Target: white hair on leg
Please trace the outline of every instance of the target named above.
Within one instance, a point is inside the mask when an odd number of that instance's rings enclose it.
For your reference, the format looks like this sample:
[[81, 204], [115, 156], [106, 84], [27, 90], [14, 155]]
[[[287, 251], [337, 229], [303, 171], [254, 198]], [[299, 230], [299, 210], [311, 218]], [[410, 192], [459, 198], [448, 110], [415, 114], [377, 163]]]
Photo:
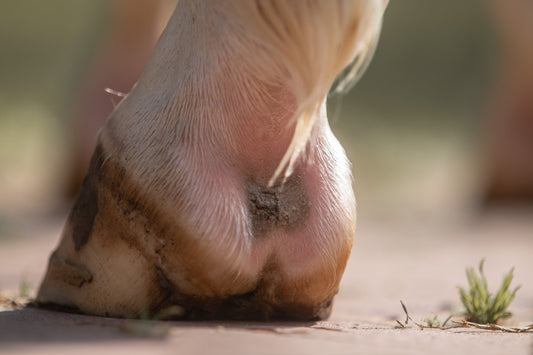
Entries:
[[[268, 184], [272, 186], [281, 175], [285, 178], [291, 175], [295, 162], [303, 152], [315, 122], [319, 110], [336, 78], [346, 67], [350, 66], [346, 76], [339, 81], [335, 91], [344, 91], [352, 87], [366, 68], [374, 51], [380, 31], [382, 15], [387, 1], [381, 0], [312, 0], [304, 1], [269, 0], [245, 1], [222, 1], [224, 8], [231, 8], [229, 12], [236, 26], [242, 27], [241, 36], [233, 37], [236, 42], [251, 40], [260, 44], [268, 55], [253, 55], [245, 65], [254, 69], [258, 77], [271, 77], [272, 73], [277, 73], [279, 82], [289, 82], [289, 90], [296, 97], [297, 107], [293, 120], [289, 123], [295, 124], [294, 135], [286, 152]], [[241, 48], [245, 43], [235, 44]]]

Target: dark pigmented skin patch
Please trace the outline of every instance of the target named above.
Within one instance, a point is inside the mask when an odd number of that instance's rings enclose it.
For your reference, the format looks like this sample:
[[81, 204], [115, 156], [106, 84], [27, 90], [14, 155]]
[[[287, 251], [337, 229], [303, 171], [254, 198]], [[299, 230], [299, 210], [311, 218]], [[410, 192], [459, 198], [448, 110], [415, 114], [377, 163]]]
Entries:
[[91, 234], [95, 218], [98, 212], [98, 204], [97, 181], [103, 162], [102, 148], [98, 145], [93, 155], [87, 176], [84, 180], [82, 186], [80, 193], [70, 215], [70, 220], [73, 228], [72, 237], [74, 242], [75, 250], [78, 251], [88, 242]]
[[300, 176], [296, 175], [292, 175], [284, 183], [268, 187], [249, 180], [247, 190], [249, 218], [251, 219], [253, 232], [255, 236], [260, 236], [265, 234], [275, 228], [282, 228], [286, 230], [291, 230], [302, 225], [308, 217], [310, 208], [310, 203]]

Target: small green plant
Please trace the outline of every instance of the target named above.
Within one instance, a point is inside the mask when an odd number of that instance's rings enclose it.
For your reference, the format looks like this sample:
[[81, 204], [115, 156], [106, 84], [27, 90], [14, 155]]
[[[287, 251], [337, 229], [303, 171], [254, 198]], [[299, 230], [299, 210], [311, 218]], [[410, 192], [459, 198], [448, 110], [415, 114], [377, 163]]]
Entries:
[[433, 317], [428, 317], [424, 319], [422, 324], [424, 328], [436, 328], [445, 329], [447, 324], [452, 318], [455, 314], [451, 313], [442, 323], [436, 314], [433, 314]]
[[19, 297], [24, 298], [28, 298], [30, 297], [31, 285], [29, 282], [24, 279], [20, 282], [19, 287]]
[[441, 323], [436, 314], [434, 314], [433, 317], [428, 317], [423, 320], [423, 323], [426, 327], [431, 328], [439, 328], [441, 327]]
[[512, 314], [507, 310], [510, 304], [513, 300], [520, 286], [511, 291], [509, 288], [512, 281], [514, 268], [512, 268], [508, 274], [504, 275], [502, 284], [495, 296], [489, 292], [487, 281], [483, 271], [484, 259], [479, 263], [479, 274], [478, 276], [473, 268], [466, 269], [466, 273], [469, 286], [468, 290], [459, 287], [461, 301], [465, 309], [466, 320], [472, 322], [483, 324], [496, 324], [499, 320], [509, 318]]

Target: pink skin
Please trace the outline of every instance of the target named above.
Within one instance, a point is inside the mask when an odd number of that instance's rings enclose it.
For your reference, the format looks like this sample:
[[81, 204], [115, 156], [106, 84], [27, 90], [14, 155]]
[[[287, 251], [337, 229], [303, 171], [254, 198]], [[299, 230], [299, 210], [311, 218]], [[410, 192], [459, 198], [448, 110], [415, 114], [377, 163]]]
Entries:
[[[324, 104], [309, 144], [309, 160], [302, 158], [295, 172], [301, 176], [312, 207], [305, 226], [294, 231], [277, 230], [255, 239], [247, 227], [239, 232], [230, 233], [231, 240], [218, 240], [216, 251], [222, 265], [227, 264], [224, 260], [227, 255], [236, 255], [232, 261], [240, 272], [252, 278], [259, 273], [270, 255], [275, 255], [294, 278], [326, 263], [334, 270], [341, 249], [348, 249], [351, 244], [355, 214], [349, 167], [344, 152], [330, 130]], [[291, 130], [286, 129], [287, 120], [275, 122], [266, 119], [252, 121], [250, 125], [234, 120], [229, 120], [230, 124], [217, 126], [201, 125], [206, 130], [214, 130], [199, 136], [211, 138], [203, 143], [200, 149], [192, 150], [187, 147], [187, 142], [174, 142], [172, 164], [177, 164], [166, 177], [166, 181], [181, 180], [180, 176], [173, 178], [172, 174], [186, 171], [191, 183], [201, 185], [201, 193], [194, 196], [195, 201], [188, 212], [191, 229], [201, 229], [205, 221], [223, 230], [231, 225], [246, 222], [241, 214], [246, 212], [246, 200], [245, 181], [252, 177], [266, 184], [286, 149], [292, 136]], [[232, 100], [225, 96], [224, 115], [218, 120], [242, 116], [246, 106], [231, 105]], [[153, 192], [161, 191], [161, 195], [156, 200], [174, 204], [164, 185], [160, 185]], [[131, 100], [135, 103], [135, 92], [122, 103], [127, 106]], [[148, 139], [137, 143], [136, 150], [142, 150], [139, 144], [150, 144]], [[231, 138], [231, 145], [224, 142], [227, 137]], [[265, 113], [265, 117], [272, 117], [277, 114]], [[265, 129], [258, 129], [259, 125], [265, 125]], [[227, 233], [214, 233], [218, 237]], [[265, 130], [268, 137], [277, 139], [265, 139]], [[136, 162], [132, 156], [128, 161]], [[207, 107], [208, 112], [215, 112]], [[234, 138], [236, 131], [239, 138]]]
[[[290, 93], [276, 85], [258, 83], [252, 71], [248, 72], [237, 55], [250, 55], [246, 53], [226, 53], [228, 48], [210, 23], [211, 19], [207, 17], [201, 21], [191, 22], [190, 18], [170, 22], [169, 27], [180, 25], [179, 29], [167, 28], [145, 73], [130, 95], [121, 104], [124, 112], [136, 112], [136, 116], [144, 117], [140, 128], [138, 120], [129, 122], [129, 116], [116, 121], [116, 130], [129, 133], [123, 138], [126, 145], [133, 145], [135, 149], [124, 151], [131, 157], [124, 157], [134, 174], [146, 178], [145, 182], [154, 192], [161, 191], [161, 199], [179, 206], [183, 201], [173, 201], [167, 192], [174, 191], [172, 184], [177, 181], [197, 192], [190, 200], [195, 202], [187, 209], [189, 223], [209, 238], [227, 234], [220, 232], [246, 223], [245, 181], [251, 178], [257, 182], [266, 185], [289, 145], [293, 132], [291, 121], [295, 105]], [[280, 231], [255, 239], [250, 235], [249, 226], [230, 234], [230, 240], [219, 239], [216, 253], [225, 256], [236, 250], [252, 249], [248, 260], [242, 260], [240, 271], [256, 273], [269, 254], [277, 253], [282, 262], [295, 266], [290, 272], [298, 273], [298, 268], [312, 270], [309, 264], [322, 264], [326, 261], [334, 269], [339, 257], [351, 243], [355, 215], [355, 205], [351, 184], [351, 172], [344, 151], [329, 129], [324, 103], [306, 151], [295, 169], [304, 182], [312, 208], [304, 228], [292, 232]], [[146, 158], [155, 164], [170, 165], [168, 175], [163, 171], [146, 171]], [[165, 147], [167, 154], [154, 150], [154, 146]], [[175, 47], [187, 49], [176, 54]], [[171, 102], [162, 108], [160, 102]], [[173, 152], [169, 161], [164, 157]], [[135, 154], [144, 151], [143, 157]]]

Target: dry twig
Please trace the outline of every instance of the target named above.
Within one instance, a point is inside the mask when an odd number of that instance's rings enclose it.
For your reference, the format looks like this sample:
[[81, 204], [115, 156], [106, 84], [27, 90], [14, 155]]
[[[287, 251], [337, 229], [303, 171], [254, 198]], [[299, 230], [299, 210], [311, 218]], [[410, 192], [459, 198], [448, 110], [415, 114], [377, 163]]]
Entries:
[[495, 324], [480, 324], [463, 320], [461, 322], [453, 321], [453, 323], [458, 325], [462, 327], [468, 327], [486, 330], [496, 331], [500, 331], [512, 333], [533, 333], [533, 324], [526, 327], [521, 328], [509, 327], [505, 327]]
[[408, 324], [409, 320], [410, 320], [422, 330], [425, 328], [430, 328], [423, 326], [423, 325], [416, 322], [411, 318], [405, 305], [401, 299], [400, 301], [401, 305], [405, 314], [406, 314], [406, 319], [404, 323], [402, 323], [398, 320], [395, 321], [403, 328], [405, 328]]

